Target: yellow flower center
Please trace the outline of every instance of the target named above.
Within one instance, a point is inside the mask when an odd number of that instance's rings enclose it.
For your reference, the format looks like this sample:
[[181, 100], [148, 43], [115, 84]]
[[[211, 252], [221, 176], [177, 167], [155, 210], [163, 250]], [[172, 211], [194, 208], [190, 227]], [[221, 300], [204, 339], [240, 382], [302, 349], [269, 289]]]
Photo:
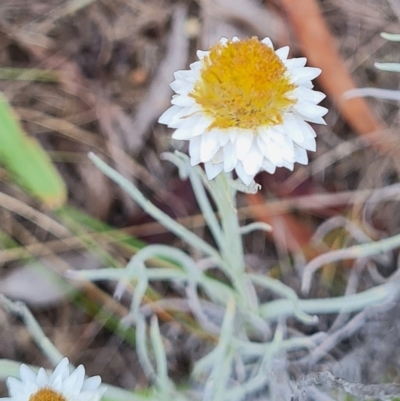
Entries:
[[59, 393], [47, 387], [39, 389], [35, 394], [34, 394], [30, 396], [29, 401], [67, 401], [65, 397]]
[[216, 128], [235, 128], [254, 129], [261, 126], [278, 125], [282, 123], [284, 112], [297, 101], [288, 97], [297, 86], [290, 82], [285, 65], [270, 47], [255, 38], [234, 42], [220, 43], [210, 49], [209, 54], [203, 58], [203, 67], [200, 73], [200, 77], [196, 82], [193, 90], [190, 94], [213, 121], [209, 129]]

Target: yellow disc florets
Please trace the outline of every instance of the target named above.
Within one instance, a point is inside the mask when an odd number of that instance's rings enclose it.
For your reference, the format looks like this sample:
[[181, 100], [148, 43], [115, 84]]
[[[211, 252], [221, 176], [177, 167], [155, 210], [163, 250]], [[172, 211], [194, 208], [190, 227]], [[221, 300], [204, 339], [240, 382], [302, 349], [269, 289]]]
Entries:
[[245, 40], [220, 43], [210, 49], [209, 53], [202, 60], [203, 66], [200, 72], [200, 78], [196, 81], [193, 91], [189, 94], [202, 108], [204, 113], [210, 117], [213, 122], [207, 129], [217, 128], [221, 129], [232, 128], [254, 129], [281, 124], [286, 110], [297, 101], [289, 97], [296, 87], [291, 81], [285, 66], [272, 48], [255, 38]]
[[39, 389], [34, 395], [33, 393], [29, 399], [29, 401], [68, 401], [62, 395], [48, 387], [47, 387]]

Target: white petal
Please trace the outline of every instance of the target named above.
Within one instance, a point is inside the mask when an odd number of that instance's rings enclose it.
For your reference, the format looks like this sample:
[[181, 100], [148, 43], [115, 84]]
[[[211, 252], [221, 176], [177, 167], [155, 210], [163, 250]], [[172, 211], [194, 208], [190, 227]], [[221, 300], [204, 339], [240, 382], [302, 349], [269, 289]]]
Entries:
[[280, 165], [283, 161], [281, 153], [281, 147], [266, 133], [257, 137], [258, 146], [264, 157], [272, 163], [276, 165]]
[[201, 137], [198, 136], [191, 139], [189, 143], [189, 147], [190, 163], [193, 166], [199, 164], [201, 161], [200, 155]]
[[246, 173], [241, 162], [237, 163], [235, 170], [238, 176], [245, 185], [248, 186], [250, 185], [254, 178], [254, 175], [250, 175]]
[[321, 73], [321, 69], [312, 67], [303, 67], [301, 68], [295, 68], [291, 69], [291, 71], [294, 83], [300, 84], [305, 81], [309, 81], [314, 79], [320, 75]]
[[222, 147], [229, 141], [229, 135], [226, 129], [217, 129], [213, 128], [212, 131], [217, 135], [218, 135], [219, 142], [219, 146]]
[[168, 109], [159, 117], [158, 121], [159, 123], [168, 125], [172, 119], [176, 114], [182, 110], [183, 109], [179, 106], [174, 105]]
[[306, 121], [309, 118], [323, 117], [328, 111], [327, 109], [321, 106], [316, 105], [305, 100], [300, 99], [293, 105], [293, 109], [297, 111], [297, 113], [298, 113], [305, 117]]
[[[309, 138], [314, 139], [316, 136], [316, 134], [313, 128], [306, 122], [301, 117], [295, 116], [296, 123], [302, 131], [304, 136], [305, 140]], [[301, 143], [301, 146], [303, 146], [303, 143]]]
[[287, 162], [289, 161], [284, 160], [282, 166], [283, 167], [284, 167], [290, 170], [291, 171], [293, 171], [294, 165], [292, 162]]
[[306, 65], [307, 59], [308, 58], [302, 57], [301, 58], [297, 58], [289, 59], [284, 61], [285, 66], [290, 70], [297, 68], [303, 67]]
[[236, 36], [235, 35], [232, 39], [232, 41], [233, 43], [238, 42], [241, 40]]
[[23, 364], [20, 368], [20, 376], [22, 381], [26, 383], [35, 383], [36, 381], [36, 376], [35, 374], [27, 365]]
[[101, 379], [100, 376], [94, 376], [85, 380], [83, 385], [82, 388], [83, 391], [91, 391], [95, 390], [99, 387], [101, 383]]
[[299, 164], [307, 165], [308, 163], [308, 158], [306, 150], [300, 146], [299, 146], [295, 144], [294, 147], [296, 162], [301, 163]]
[[207, 178], [210, 180], [214, 178], [220, 173], [221, 173], [223, 169], [223, 165], [222, 163], [216, 164], [211, 163], [213, 162], [208, 162], [203, 166], [205, 166], [205, 170], [207, 175]]
[[224, 45], [228, 43], [228, 39], [225, 37], [221, 37], [220, 41], [219, 42]]
[[188, 107], [193, 105], [196, 103], [194, 98], [193, 98], [189, 96], [181, 95], [177, 95], [172, 98], [171, 102], [173, 105], [177, 105], [183, 107]]
[[16, 398], [16, 395], [21, 392], [21, 387], [25, 384], [13, 377], [8, 377], [6, 381], [7, 386], [9, 393], [10, 396], [14, 398]]
[[196, 61], [192, 63], [189, 66], [191, 70], [198, 70], [202, 68], [203, 64], [201, 61]]
[[228, 142], [223, 148], [223, 152], [224, 170], [225, 172], [229, 172], [233, 170], [238, 162], [237, 155], [236, 153], [234, 144], [232, 142]]
[[324, 93], [317, 91], [312, 90], [301, 86], [297, 88], [294, 91], [295, 96], [299, 99], [301, 99], [317, 104], [323, 100], [326, 96]]
[[316, 142], [314, 137], [306, 137], [304, 141], [301, 144], [301, 146], [307, 150], [311, 151], [315, 151], [316, 149]]
[[243, 166], [245, 171], [248, 175], [253, 175], [253, 176], [258, 173], [262, 165], [263, 160], [264, 158], [263, 154], [258, 147], [255, 140], [253, 143], [248, 152], [247, 156], [242, 161]]
[[307, 138], [315, 138], [316, 136], [316, 134], [314, 130], [307, 122], [300, 118], [298, 118], [297, 122], [301, 127], [304, 133]]
[[53, 372], [50, 378], [50, 383], [52, 384], [53, 379], [55, 379], [60, 376], [61, 380], [62, 380], [66, 379], [69, 375], [69, 362], [68, 358], [63, 358], [58, 364], [54, 371]]
[[271, 174], [274, 174], [276, 169], [276, 166], [269, 161], [265, 159], [264, 160], [262, 166], [263, 170]]
[[197, 56], [200, 60], [202, 59], [209, 54], [209, 51], [207, 51], [197, 50], [196, 54]]
[[36, 382], [39, 387], [43, 387], [47, 385], [49, 381], [48, 375], [47, 374], [43, 368], [40, 368], [38, 372], [38, 373], [37, 377]]
[[212, 130], [208, 132], [206, 132], [201, 136], [200, 157], [201, 161], [203, 162], [207, 162], [211, 160], [216, 154], [218, 151], [220, 147], [219, 142], [219, 134]]
[[293, 116], [284, 119], [283, 126], [287, 135], [295, 142], [299, 144], [300, 144], [304, 141], [305, 137], [305, 135], [301, 127], [297, 122], [297, 118]]
[[187, 78], [191, 78], [192, 74], [192, 71], [188, 70], [179, 70], [175, 72], [174, 71], [174, 76], [175, 80], [186, 80]]
[[193, 127], [193, 136], [196, 136], [204, 134], [207, 128], [211, 125], [212, 122], [209, 117], [202, 116], [201, 117], [198, 121]]
[[317, 124], [327, 125], [326, 124], [325, 120], [321, 117], [307, 117], [299, 113], [296, 113], [296, 111], [293, 113], [296, 114], [301, 118], [303, 118], [305, 121]]
[[212, 163], [216, 164], [223, 163], [224, 163], [224, 157], [223, 152], [224, 148], [219, 148], [218, 152], [216, 153], [212, 159]]
[[265, 157], [273, 163], [279, 166], [283, 163], [282, 158], [290, 162], [295, 162], [294, 153], [293, 140], [284, 132], [282, 126], [278, 126], [276, 127], [272, 127], [261, 132], [260, 135], [261, 139], [265, 142], [266, 146], [264, 153]]
[[199, 115], [195, 115], [192, 117], [190, 117], [182, 121], [179, 128], [172, 134], [172, 138], [174, 139], [181, 140], [187, 140], [193, 137], [194, 135], [194, 128], [201, 119], [203, 117]]
[[175, 90], [172, 86], [172, 84], [171, 83], [171, 87], [177, 94], [181, 95], [186, 96], [193, 91], [194, 87], [195, 86], [191, 83], [183, 82], [185, 83], [178, 88], [175, 85]]
[[247, 154], [250, 148], [253, 141], [254, 136], [251, 132], [243, 130], [242, 130], [237, 134], [236, 139], [236, 153], [239, 160], [241, 160], [246, 157]]
[[276, 55], [283, 61], [285, 61], [287, 58], [289, 54], [289, 46], [285, 46], [275, 51]]
[[274, 49], [273, 44], [270, 38], [269, 37], [265, 37], [267, 38], [264, 38], [261, 42], [269, 47], [273, 49], [273, 47]]
[[85, 369], [83, 365], [79, 365], [65, 381], [63, 385], [67, 388], [72, 388], [75, 394], [79, 394], [81, 392], [82, 388], [85, 378]]
[[[191, 107], [181, 107], [181, 110], [176, 113], [172, 118], [168, 125], [168, 127], [173, 128], [180, 128], [188, 119], [188, 118], [192, 117], [197, 114], [201, 114], [200, 112], [201, 110], [197, 104], [196, 104]], [[179, 107], [181, 106], [176, 106]]]

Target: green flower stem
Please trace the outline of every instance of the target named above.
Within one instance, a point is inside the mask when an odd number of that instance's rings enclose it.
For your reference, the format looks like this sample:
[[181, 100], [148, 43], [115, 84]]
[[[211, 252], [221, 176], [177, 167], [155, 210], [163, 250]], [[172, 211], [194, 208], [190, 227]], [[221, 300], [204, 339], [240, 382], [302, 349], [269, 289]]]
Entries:
[[245, 309], [254, 308], [254, 303], [251, 298], [248, 287], [251, 283], [245, 276], [245, 266], [241, 230], [238, 219], [235, 200], [236, 190], [230, 183], [231, 178], [225, 174], [219, 174], [215, 179], [210, 181], [210, 186], [213, 196], [216, 201], [221, 220], [223, 230], [224, 240], [221, 250], [222, 257], [230, 272], [229, 277], [231, 278], [233, 287], [236, 289], [240, 298], [238, 304]]

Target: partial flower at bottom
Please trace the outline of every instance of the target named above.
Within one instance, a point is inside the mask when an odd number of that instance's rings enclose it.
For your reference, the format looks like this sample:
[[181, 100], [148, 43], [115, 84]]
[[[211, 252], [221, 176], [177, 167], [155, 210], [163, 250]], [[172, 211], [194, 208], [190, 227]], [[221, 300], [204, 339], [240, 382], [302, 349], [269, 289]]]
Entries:
[[9, 397], [0, 399], [4, 401], [99, 401], [102, 397], [106, 389], [101, 383], [101, 379], [98, 375], [85, 379], [85, 369], [81, 364], [70, 374], [68, 358], [64, 358], [58, 365], [49, 377], [42, 367], [36, 375], [27, 365], [21, 365], [20, 370], [20, 379], [10, 377], [6, 380], [9, 393]]
[[190, 65], [190, 70], [176, 72], [171, 87], [176, 93], [171, 101], [172, 105], [160, 118], [159, 122], [176, 129], [172, 137], [179, 140], [188, 140], [191, 165], [204, 164], [208, 178], [212, 179], [223, 171], [229, 172], [234, 170], [245, 185], [249, 185], [260, 170], [275, 173], [276, 167], [285, 167], [292, 170], [295, 162], [302, 164], [308, 164], [307, 150], [316, 151], [315, 132], [308, 123], [326, 124], [322, 117], [328, 112], [326, 108], [316, 105], [326, 96], [322, 93], [312, 90], [313, 85], [311, 81], [322, 72], [319, 68], [305, 67], [306, 58], [288, 59], [289, 47], [284, 47], [275, 51], [269, 37], [261, 41], [255, 38], [240, 40], [236, 38], [229, 40], [224, 38], [208, 51], [198, 51], [199, 60]]

